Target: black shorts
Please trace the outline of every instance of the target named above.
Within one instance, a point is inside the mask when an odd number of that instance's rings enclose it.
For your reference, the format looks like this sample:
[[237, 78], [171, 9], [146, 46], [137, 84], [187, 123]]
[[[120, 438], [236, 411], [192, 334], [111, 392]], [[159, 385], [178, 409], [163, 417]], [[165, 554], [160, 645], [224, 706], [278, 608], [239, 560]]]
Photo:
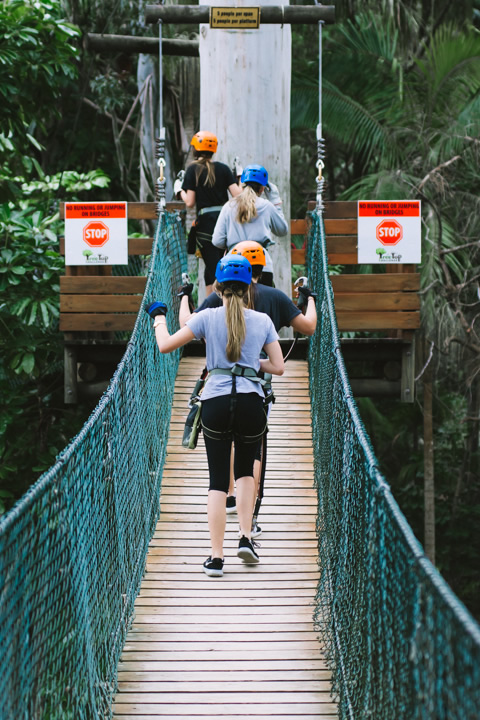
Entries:
[[253, 467], [260, 437], [266, 429], [267, 423], [263, 397], [255, 393], [237, 393], [236, 398], [232, 430], [228, 433], [231, 416], [231, 395], [223, 395], [203, 401], [202, 406], [202, 425], [204, 429], [204, 438], [208, 461], [210, 478], [209, 488], [227, 493], [230, 479], [230, 463], [232, 440], [235, 448], [234, 463], [234, 471], [235, 479], [242, 477], [253, 477]]

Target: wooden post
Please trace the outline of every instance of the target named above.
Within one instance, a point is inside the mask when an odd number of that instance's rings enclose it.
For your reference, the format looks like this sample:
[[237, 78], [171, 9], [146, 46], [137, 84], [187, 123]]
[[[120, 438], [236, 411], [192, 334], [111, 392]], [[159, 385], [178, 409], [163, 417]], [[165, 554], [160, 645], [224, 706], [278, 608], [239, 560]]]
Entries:
[[77, 357], [76, 348], [69, 346], [64, 346], [64, 404], [76, 404], [78, 399], [77, 370]]
[[401, 402], [413, 403], [415, 399], [415, 338], [414, 336], [410, 342], [405, 344], [402, 349], [402, 365], [401, 388]]
[[[121, 52], [126, 54], [135, 53], [142, 53], [156, 55], [158, 56], [159, 50], [159, 42], [157, 38], [120, 35], [88, 33], [86, 36], [85, 45], [87, 49], [100, 52]], [[162, 55], [199, 57], [198, 42], [193, 40], [173, 39], [162, 39]]]
[[[207, 25], [200, 25], [200, 129], [215, 132], [219, 140], [217, 159], [231, 166], [235, 156], [239, 156], [242, 166], [256, 162], [266, 167], [272, 182], [278, 186], [283, 203], [283, 210], [288, 222], [290, 217], [290, 94], [291, 72], [291, 26], [261, 26], [256, 30], [230, 30], [212, 29]], [[291, 297], [291, 275], [290, 236], [276, 239], [276, 245], [270, 249], [274, 264], [275, 285]], [[230, 6], [230, 0], [220, 0], [218, 6]], [[239, 0], [238, 6], [248, 6], [248, 0]], [[266, 8], [262, 4], [262, 17]]]

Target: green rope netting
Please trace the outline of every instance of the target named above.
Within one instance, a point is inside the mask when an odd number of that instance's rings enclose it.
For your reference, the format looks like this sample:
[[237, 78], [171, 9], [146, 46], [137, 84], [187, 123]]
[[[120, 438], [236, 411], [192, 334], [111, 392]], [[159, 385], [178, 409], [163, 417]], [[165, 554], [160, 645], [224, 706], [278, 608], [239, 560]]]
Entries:
[[[149, 317], [141, 310], [124, 356], [107, 391], [80, 432], [58, 457], [56, 463], [0, 521], [0, 717], [10, 720], [86, 720], [110, 718], [117, 668], [144, 569], [147, 550], [159, 512], [159, 495], [179, 353], [163, 356], [157, 351]], [[168, 321], [174, 331], [178, 310], [177, 289], [186, 266], [185, 242], [179, 216], [164, 214], [158, 223], [144, 300], [162, 299], [170, 305]]]
[[323, 221], [321, 215], [313, 213], [308, 248], [308, 275], [318, 295], [319, 327], [310, 344], [310, 380], [315, 477], [318, 493], [318, 525], [320, 577], [316, 598], [315, 619], [325, 645], [328, 661], [332, 670], [334, 691], [339, 700], [339, 720], [477, 720], [480, 716], [480, 628], [425, 556], [378, 469], [377, 462], [354, 402], [342, 356], [328, 271]]
[[[0, 718], [20, 720], [95, 720], [110, 718], [118, 664], [142, 577], [147, 550], [159, 512], [159, 496], [179, 352], [164, 356], [157, 352], [148, 315], [140, 312], [125, 354], [107, 390], [89, 420], [52, 467], [0, 522]], [[314, 213], [308, 248], [309, 276], [318, 295], [319, 327], [309, 346], [315, 475], [319, 499], [318, 520], [320, 579], [316, 597], [315, 619], [324, 643], [342, 720], [473, 720], [480, 716], [480, 629], [425, 556], [382, 477], [354, 402], [343, 362], [328, 272], [322, 216]], [[186, 264], [185, 245], [179, 216], [164, 214], [158, 224], [144, 299], [163, 299], [171, 306], [167, 322], [174, 331], [179, 303], [175, 292]]]

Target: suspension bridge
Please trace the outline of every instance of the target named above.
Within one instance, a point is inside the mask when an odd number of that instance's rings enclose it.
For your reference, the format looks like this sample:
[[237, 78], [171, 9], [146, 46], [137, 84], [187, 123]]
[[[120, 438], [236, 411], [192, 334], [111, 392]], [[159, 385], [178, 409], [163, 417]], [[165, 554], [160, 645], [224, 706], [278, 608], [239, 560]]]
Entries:
[[[203, 450], [179, 452], [179, 438], [186, 411], [186, 401], [200, 361], [157, 352], [147, 314], [140, 310], [124, 355], [109, 386], [88, 421], [50, 469], [0, 522], [0, 668], [1, 719], [76, 720], [170, 717], [321, 718], [393, 720], [474, 720], [480, 716], [480, 629], [425, 556], [383, 478], [357, 410], [343, 362], [328, 271], [323, 217], [313, 212], [307, 251], [308, 275], [318, 296], [319, 328], [310, 342], [308, 362], [289, 361], [286, 376], [277, 382], [278, 402], [271, 419], [271, 447], [262, 520], [265, 526], [260, 566], [247, 569], [227, 554], [224, 579], [207, 579], [200, 568], [207, 544], [206, 512], [206, 466]], [[186, 263], [184, 234], [175, 214], [164, 211], [159, 219], [144, 297], [165, 299], [172, 309], [168, 316], [170, 331], [176, 330], [177, 288]], [[228, 521], [227, 553], [235, 546], [236, 525]]]

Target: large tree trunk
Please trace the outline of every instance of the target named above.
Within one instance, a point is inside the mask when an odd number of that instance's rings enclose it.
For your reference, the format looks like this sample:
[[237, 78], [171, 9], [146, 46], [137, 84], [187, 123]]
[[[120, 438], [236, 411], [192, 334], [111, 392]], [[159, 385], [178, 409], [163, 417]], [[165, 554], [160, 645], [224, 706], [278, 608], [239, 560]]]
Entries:
[[[212, 29], [207, 25], [200, 25], [200, 74], [201, 80], [200, 129], [214, 132], [220, 140], [216, 158], [231, 166], [237, 154], [244, 168], [249, 163], [258, 163], [266, 167], [273, 182], [278, 186], [283, 203], [285, 218], [290, 219], [290, 94], [291, 72], [291, 25], [260, 25], [259, 30], [226, 30]], [[275, 285], [291, 296], [290, 236], [283, 238], [276, 238], [276, 245], [270, 249], [275, 268]], [[231, 6], [230, 0], [220, 0], [216, 6]], [[278, 5], [278, 0], [264, 0], [263, 5]], [[250, 1], [239, 0], [238, 7], [251, 5]]]

